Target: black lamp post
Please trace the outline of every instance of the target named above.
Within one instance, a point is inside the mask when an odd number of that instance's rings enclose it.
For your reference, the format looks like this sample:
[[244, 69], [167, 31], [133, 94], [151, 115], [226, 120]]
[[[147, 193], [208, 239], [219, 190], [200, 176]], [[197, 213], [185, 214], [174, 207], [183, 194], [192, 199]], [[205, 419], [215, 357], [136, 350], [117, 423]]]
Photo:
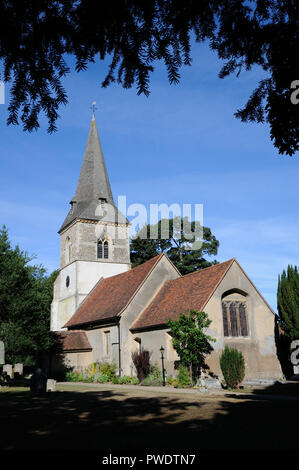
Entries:
[[164, 387], [166, 385], [165, 380], [165, 376], [164, 361], [164, 357], [163, 355], [164, 349], [162, 345], [160, 349], [161, 354], [162, 366], [163, 384]]

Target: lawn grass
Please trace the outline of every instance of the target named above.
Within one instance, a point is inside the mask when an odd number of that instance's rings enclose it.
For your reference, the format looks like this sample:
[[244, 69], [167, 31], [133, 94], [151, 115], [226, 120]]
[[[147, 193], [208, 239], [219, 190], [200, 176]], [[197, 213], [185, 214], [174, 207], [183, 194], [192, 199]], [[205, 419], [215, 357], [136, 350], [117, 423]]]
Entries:
[[87, 384], [83, 386], [57, 384], [57, 391], [41, 396], [31, 396], [29, 389], [23, 388], [0, 389], [0, 405], [1, 427], [4, 431], [1, 439], [0, 449], [5, 450], [35, 449], [44, 450], [80, 450], [87, 451], [107, 449], [145, 449], [149, 448], [182, 450], [186, 448], [211, 449], [266, 449], [270, 450], [299, 449], [299, 442], [297, 425], [299, 421], [299, 401], [289, 398], [279, 400], [255, 395], [210, 396], [198, 394], [172, 393], [168, 390], [159, 393], [140, 388], [128, 389], [103, 387], [93, 388]]

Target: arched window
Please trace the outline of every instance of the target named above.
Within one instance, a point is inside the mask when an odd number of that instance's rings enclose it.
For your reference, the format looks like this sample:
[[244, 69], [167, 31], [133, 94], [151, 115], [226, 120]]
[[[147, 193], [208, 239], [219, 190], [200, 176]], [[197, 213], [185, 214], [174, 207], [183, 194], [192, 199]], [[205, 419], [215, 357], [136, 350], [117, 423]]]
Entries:
[[109, 246], [107, 241], [104, 241], [103, 245], [104, 251], [104, 258], [107, 259], [108, 259], [109, 255]]
[[98, 259], [108, 259], [109, 257], [109, 245], [107, 240], [99, 240], [97, 246], [97, 255]]
[[230, 291], [222, 296], [222, 305], [223, 323], [224, 337], [245, 337], [249, 336], [248, 318], [247, 309], [246, 294], [242, 292], [238, 291]]

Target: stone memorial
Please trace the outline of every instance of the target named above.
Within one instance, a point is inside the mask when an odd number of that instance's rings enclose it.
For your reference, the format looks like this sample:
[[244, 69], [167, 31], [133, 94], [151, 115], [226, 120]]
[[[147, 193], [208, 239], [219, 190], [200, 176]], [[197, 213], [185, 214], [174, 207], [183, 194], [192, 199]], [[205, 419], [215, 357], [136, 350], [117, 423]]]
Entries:
[[32, 394], [42, 394], [46, 392], [47, 388], [47, 378], [45, 374], [43, 373], [41, 368], [37, 368], [33, 375], [31, 376], [30, 381], [30, 390]]
[[0, 365], [5, 364], [5, 349], [4, 342], [2, 341], [0, 341]]
[[16, 363], [14, 366], [14, 374], [16, 374], [16, 373], [20, 375], [20, 376], [23, 375], [23, 364], [21, 363]]
[[6, 373], [8, 377], [9, 376], [12, 380], [13, 374], [12, 369], [12, 365], [10, 364], [5, 364], [3, 367], [3, 373]]
[[55, 391], [56, 391], [56, 380], [52, 379], [48, 379], [47, 381], [47, 385], [46, 388], [47, 392], [52, 391], [50, 392]]

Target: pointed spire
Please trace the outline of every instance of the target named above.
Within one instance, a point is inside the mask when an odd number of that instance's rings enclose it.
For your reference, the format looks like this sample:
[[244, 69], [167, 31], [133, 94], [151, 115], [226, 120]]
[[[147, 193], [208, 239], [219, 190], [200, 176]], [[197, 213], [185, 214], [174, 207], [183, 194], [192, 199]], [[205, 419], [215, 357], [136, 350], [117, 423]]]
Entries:
[[88, 137], [76, 192], [71, 202], [72, 206], [66, 218], [59, 231], [59, 232], [75, 219], [79, 217], [86, 219], [97, 220], [96, 211], [99, 204], [99, 200], [104, 200], [110, 204], [115, 206], [107, 171], [102, 150], [98, 132], [94, 113], [95, 107], [95, 103], [93, 103], [93, 114]]
[[96, 123], [95, 117], [93, 112], [91, 124], [80, 174], [75, 196], [74, 200], [78, 203], [82, 201], [90, 202], [96, 199], [97, 203], [99, 199], [106, 199], [109, 203], [114, 205], [113, 197], [102, 150]]

